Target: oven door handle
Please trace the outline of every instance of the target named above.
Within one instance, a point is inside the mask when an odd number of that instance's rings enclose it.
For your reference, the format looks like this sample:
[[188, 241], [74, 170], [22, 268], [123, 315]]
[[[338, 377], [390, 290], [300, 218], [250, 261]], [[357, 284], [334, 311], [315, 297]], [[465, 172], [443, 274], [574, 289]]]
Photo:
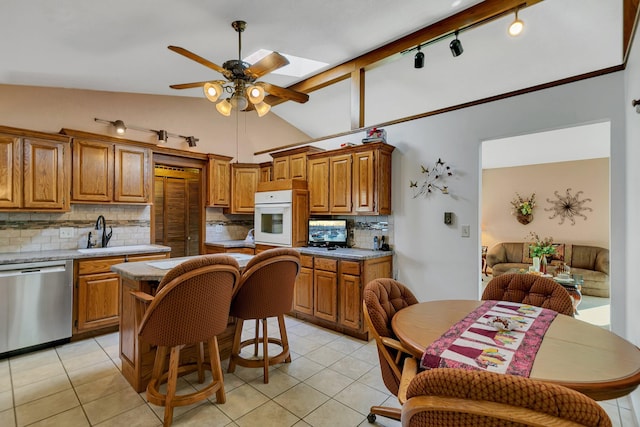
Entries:
[[255, 205], [255, 208], [261, 209], [276, 208], [290, 208], [292, 204], [290, 203], [273, 203], [271, 204], [259, 204]]

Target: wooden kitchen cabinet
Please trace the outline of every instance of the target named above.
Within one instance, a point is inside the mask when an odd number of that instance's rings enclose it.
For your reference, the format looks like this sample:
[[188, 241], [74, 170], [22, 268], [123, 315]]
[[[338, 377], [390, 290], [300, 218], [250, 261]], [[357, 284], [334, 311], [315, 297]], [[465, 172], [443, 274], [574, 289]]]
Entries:
[[305, 146], [270, 154], [273, 158], [273, 175], [272, 180], [300, 179], [305, 180], [307, 179], [307, 155], [313, 153], [322, 152], [323, 150], [319, 148], [310, 146]]
[[0, 126], [0, 168], [3, 172], [0, 176], [0, 210], [37, 211], [62, 212], [70, 210], [69, 192], [71, 179], [71, 155], [68, 137]]
[[371, 143], [310, 155], [308, 159], [308, 174], [310, 205], [310, 214], [329, 215], [335, 214], [346, 215], [386, 215], [391, 214], [391, 154], [395, 147], [382, 143]]
[[77, 335], [119, 325], [120, 308], [119, 304], [121, 280], [119, 274], [111, 272], [111, 266], [119, 263], [128, 262], [144, 261], [168, 258], [169, 252], [157, 253], [115, 256], [85, 259], [74, 262], [74, 313], [73, 334]]
[[214, 154], [209, 154], [208, 175], [208, 206], [213, 207], [229, 207], [231, 202], [231, 173], [230, 162], [233, 158]]
[[255, 249], [251, 247], [232, 247], [228, 248], [207, 244], [205, 244], [205, 254], [233, 253], [239, 253], [251, 255], [255, 255]]
[[149, 149], [133, 145], [119, 144], [113, 142], [90, 139], [74, 138], [73, 143], [73, 173], [72, 202], [111, 203], [149, 203], [151, 191], [151, 153]]
[[259, 182], [269, 182], [272, 180], [273, 164], [272, 162], [262, 162], [264, 163], [260, 163], [260, 178]]
[[364, 324], [362, 309], [362, 292], [365, 284], [377, 278], [392, 278], [392, 255], [358, 261], [348, 260], [330, 257], [301, 254], [301, 270], [296, 281], [293, 311], [292, 315], [319, 325], [363, 339], [368, 339], [368, 332]]
[[248, 164], [236, 163], [231, 165], [231, 173], [232, 177], [231, 186], [231, 206], [229, 214], [250, 214], [254, 213], [255, 205], [254, 199], [260, 175], [260, 166], [257, 164]]

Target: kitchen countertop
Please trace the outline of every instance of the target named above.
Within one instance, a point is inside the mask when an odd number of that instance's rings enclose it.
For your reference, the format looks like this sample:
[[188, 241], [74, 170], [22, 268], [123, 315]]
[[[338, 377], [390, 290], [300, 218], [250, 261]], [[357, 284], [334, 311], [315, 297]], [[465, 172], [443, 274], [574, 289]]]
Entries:
[[170, 252], [171, 248], [167, 246], [148, 244], [150, 245], [140, 245], [118, 246], [103, 248], [57, 250], [24, 252], [0, 253], [0, 264], [12, 264], [28, 262], [33, 262], [52, 261], [74, 259], [87, 259], [99, 257], [106, 257], [145, 253], [157, 253]]
[[[189, 256], [167, 259], [168, 260], [130, 262], [113, 265], [110, 270], [117, 273], [122, 277], [134, 280], [160, 281], [169, 270], [183, 262], [198, 256]], [[234, 253], [227, 253], [226, 255], [231, 256], [237, 260], [240, 267], [240, 269], [244, 268], [253, 255]]]
[[204, 243], [207, 245], [225, 248], [255, 248], [255, 243], [242, 240], [226, 240], [222, 241], [209, 241]]

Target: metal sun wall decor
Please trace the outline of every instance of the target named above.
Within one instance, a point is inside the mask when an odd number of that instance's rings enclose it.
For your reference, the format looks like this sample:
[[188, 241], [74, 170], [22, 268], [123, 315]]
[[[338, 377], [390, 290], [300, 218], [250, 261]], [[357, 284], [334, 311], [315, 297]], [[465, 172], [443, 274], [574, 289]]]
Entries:
[[429, 169], [421, 165], [421, 172], [424, 176], [423, 180], [419, 188], [418, 185], [419, 180], [415, 181], [410, 181], [410, 188], [415, 188], [413, 198], [423, 195], [425, 196], [437, 189], [443, 194], [449, 194], [448, 187], [444, 183], [445, 178], [453, 175], [453, 172], [449, 166], [439, 158], [433, 168]]
[[571, 193], [571, 188], [567, 188], [565, 196], [561, 196], [557, 191], [553, 191], [558, 200], [552, 200], [547, 198], [547, 202], [552, 204], [552, 208], [545, 208], [545, 211], [554, 212], [548, 219], [552, 219], [559, 216], [560, 220], [559, 225], [562, 225], [567, 218], [571, 221], [571, 225], [575, 225], [575, 217], [582, 217], [585, 221], [588, 217], [582, 211], [593, 211], [592, 208], [582, 206], [586, 203], [592, 200], [589, 198], [578, 200], [583, 191], [579, 191], [572, 196]]

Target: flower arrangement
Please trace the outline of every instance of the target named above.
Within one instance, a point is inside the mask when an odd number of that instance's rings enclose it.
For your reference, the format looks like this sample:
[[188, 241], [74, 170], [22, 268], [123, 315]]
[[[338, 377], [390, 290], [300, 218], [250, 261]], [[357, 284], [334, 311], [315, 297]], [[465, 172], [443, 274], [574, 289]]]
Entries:
[[513, 213], [515, 214], [519, 213], [523, 215], [531, 215], [536, 205], [535, 198], [535, 192], [530, 197], [525, 199], [518, 193], [516, 193], [517, 197], [512, 200], [511, 203], [514, 209]]
[[555, 254], [556, 250], [553, 244], [553, 237], [546, 237], [541, 240], [537, 233], [533, 232], [529, 232], [530, 239], [533, 243], [529, 246], [531, 255], [535, 257], [540, 257], [540, 258]]

